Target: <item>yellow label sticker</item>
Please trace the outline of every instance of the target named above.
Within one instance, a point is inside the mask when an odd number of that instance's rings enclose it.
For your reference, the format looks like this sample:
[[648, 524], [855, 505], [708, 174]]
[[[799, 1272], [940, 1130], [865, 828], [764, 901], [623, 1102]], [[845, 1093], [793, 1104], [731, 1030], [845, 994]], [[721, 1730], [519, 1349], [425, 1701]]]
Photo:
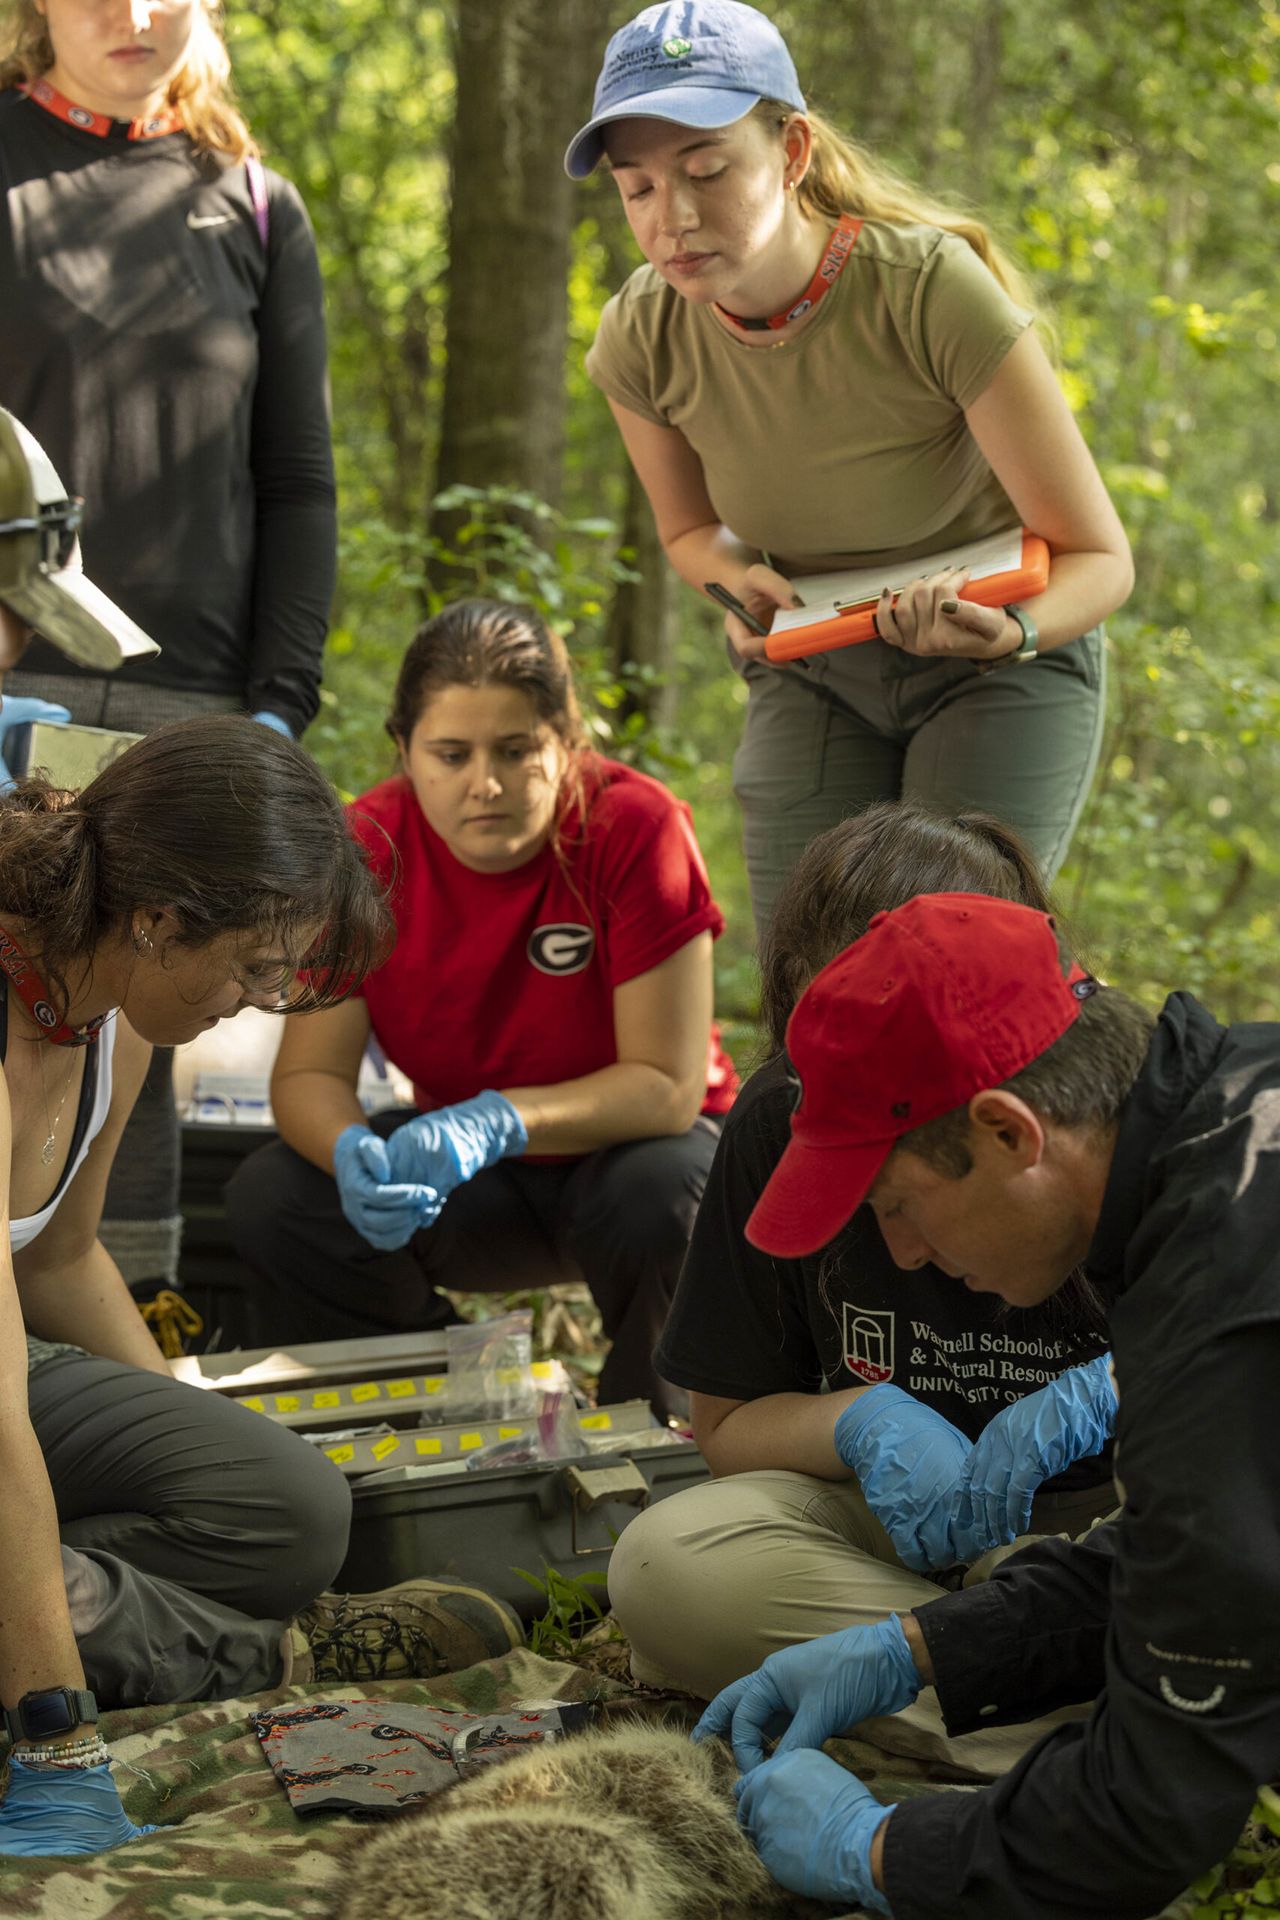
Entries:
[[521, 1377], [521, 1369], [515, 1365], [496, 1369], [496, 1379], [499, 1384], [506, 1386], [519, 1384]]
[[607, 1413], [599, 1412], [580, 1416], [579, 1425], [581, 1429], [591, 1431], [611, 1430], [613, 1424], [611, 1416]]
[[375, 1382], [356, 1384], [352, 1389], [352, 1401], [357, 1404], [370, 1401], [381, 1397], [381, 1386]]
[[441, 1391], [445, 1384], [444, 1377], [425, 1377], [422, 1383], [423, 1392], [431, 1396]]
[[382, 1437], [373, 1444], [372, 1451], [373, 1457], [380, 1462], [398, 1450], [400, 1443], [399, 1436], [394, 1434]]
[[400, 1379], [386, 1382], [386, 1389], [389, 1397], [397, 1398], [413, 1396], [415, 1390], [415, 1384], [412, 1379]]
[[333, 1463], [341, 1465], [352, 1460], [354, 1456], [354, 1448], [352, 1444], [348, 1443], [328, 1448], [324, 1450]]
[[520, 1426], [500, 1426], [498, 1432], [498, 1439], [504, 1440], [522, 1437], [526, 1429]]
[[312, 1405], [313, 1409], [338, 1407], [341, 1403], [341, 1395], [334, 1390], [317, 1391], [312, 1398]]
[[301, 1403], [300, 1398], [296, 1395], [280, 1395], [275, 1397], [275, 1407], [277, 1412], [286, 1413], [299, 1411]]
[[265, 1404], [263, 1398], [254, 1396], [243, 1399], [239, 1404], [251, 1410], [265, 1412]]
[[459, 1435], [458, 1440], [459, 1451], [466, 1451], [474, 1450], [484, 1445], [484, 1437], [482, 1433], [476, 1432], [464, 1432]]
[[551, 1380], [555, 1373], [555, 1363], [544, 1361], [533, 1363], [531, 1370], [533, 1377], [539, 1381]]
[[442, 1450], [442, 1443], [439, 1438], [429, 1437], [416, 1437], [415, 1442], [415, 1452], [419, 1455], [439, 1455]]

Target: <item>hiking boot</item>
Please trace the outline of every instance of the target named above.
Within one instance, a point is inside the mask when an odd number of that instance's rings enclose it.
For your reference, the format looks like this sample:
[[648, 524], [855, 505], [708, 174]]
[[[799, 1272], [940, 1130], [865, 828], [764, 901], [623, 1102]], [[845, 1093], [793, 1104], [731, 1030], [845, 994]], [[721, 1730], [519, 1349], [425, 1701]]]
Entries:
[[453, 1582], [419, 1579], [370, 1594], [323, 1593], [291, 1623], [292, 1684], [437, 1677], [507, 1653], [524, 1642], [523, 1627], [511, 1607], [481, 1589]]

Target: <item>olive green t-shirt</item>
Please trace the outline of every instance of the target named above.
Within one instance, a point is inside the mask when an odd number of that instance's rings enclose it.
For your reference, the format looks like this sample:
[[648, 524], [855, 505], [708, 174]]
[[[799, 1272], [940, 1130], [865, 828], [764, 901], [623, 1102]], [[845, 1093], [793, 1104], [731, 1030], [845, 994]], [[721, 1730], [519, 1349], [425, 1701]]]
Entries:
[[736, 535], [794, 575], [926, 554], [1012, 526], [1018, 516], [969, 431], [962, 411], [982, 393], [1032, 316], [1012, 301], [967, 242], [934, 227], [867, 221], [842, 273], [799, 335], [779, 345], [752, 348], [732, 337], [709, 309], [682, 298], [648, 264], [638, 269], [606, 306], [586, 363], [591, 380], [620, 405], [656, 424], [678, 429], [700, 458], [716, 514]]

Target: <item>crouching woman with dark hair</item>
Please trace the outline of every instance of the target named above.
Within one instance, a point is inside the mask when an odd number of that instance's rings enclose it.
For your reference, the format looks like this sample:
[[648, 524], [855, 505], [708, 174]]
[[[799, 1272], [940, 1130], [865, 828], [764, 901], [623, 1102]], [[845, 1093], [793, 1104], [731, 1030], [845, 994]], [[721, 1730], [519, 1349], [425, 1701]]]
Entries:
[[[784, 885], [762, 953], [763, 1011], [775, 1055], [746, 1085], [725, 1127], [656, 1365], [690, 1392], [694, 1432], [716, 1479], [663, 1501], [624, 1529], [610, 1563], [610, 1600], [632, 1643], [635, 1678], [709, 1697], [780, 1648], [857, 1622], [877, 1622], [937, 1596], [942, 1586], [983, 1577], [1018, 1535], [1079, 1532], [1117, 1505], [1105, 1452], [1114, 1410], [1100, 1321], [1083, 1292], [1011, 1318], [999, 1300], [967, 1291], [930, 1259], [898, 1271], [866, 1208], [822, 1254], [792, 1261], [768, 1257], [746, 1241], [745, 1224], [788, 1141], [796, 1088], [784, 1048], [788, 1018], [809, 980], [881, 913], [926, 890], [986, 894], [1048, 909], [1043, 881], [1019, 837], [985, 814], [950, 819], [906, 800], [875, 805], [814, 839]], [[883, 1725], [883, 1744], [986, 1772], [1003, 1770], [1043, 1728], [982, 1731], [948, 1744], [931, 1695]]]
[[[576, 1276], [590, 1283], [611, 1347], [600, 1378], [602, 1400], [649, 1397], [663, 1413], [684, 1403], [651, 1366], [735, 1077], [712, 1029], [712, 941], [722, 928], [686, 807], [656, 781], [587, 749], [564, 644], [528, 609], [477, 600], [453, 605], [424, 625], [404, 657], [388, 723], [401, 770], [354, 803], [353, 826], [388, 885], [399, 938], [393, 952], [351, 999], [312, 1020], [288, 1021], [271, 1088], [281, 1141], [243, 1163], [229, 1189], [229, 1213], [242, 1257], [261, 1273], [272, 1313], [264, 1337], [317, 1339], [438, 1324], [450, 1311], [435, 1287], [504, 1292]], [[416, 1105], [365, 1122], [355, 1085], [369, 1035], [413, 1082]]]
[[[29, 778], [0, 800], [0, 1399], [0, 1701], [14, 1746], [0, 1821], [0, 1853], [65, 1854], [96, 1851], [132, 1837], [96, 1729], [98, 1708], [221, 1697], [309, 1677], [345, 1678], [340, 1646], [361, 1629], [349, 1604], [315, 1599], [344, 1559], [350, 1512], [346, 1483], [321, 1454], [258, 1414], [173, 1380], [96, 1230], [110, 1166], [154, 1045], [180, 1044], [246, 1006], [326, 1009], [370, 969], [389, 937], [385, 907], [325, 779], [300, 749], [252, 721], [219, 716], [167, 726], [129, 749], [76, 797]], [[366, 1613], [393, 1632], [383, 1600]], [[310, 985], [293, 986], [305, 958]]]

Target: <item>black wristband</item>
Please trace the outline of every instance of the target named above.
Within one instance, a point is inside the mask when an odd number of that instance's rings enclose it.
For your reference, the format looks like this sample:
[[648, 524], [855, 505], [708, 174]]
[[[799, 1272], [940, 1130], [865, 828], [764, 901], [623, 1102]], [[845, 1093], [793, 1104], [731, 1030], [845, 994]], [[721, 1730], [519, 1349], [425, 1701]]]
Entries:
[[21, 1698], [16, 1709], [4, 1709], [4, 1723], [14, 1744], [54, 1740], [69, 1733], [82, 1724], [97, 1724], [99, 1707], [92, 1691], [66, 1688], [31, 1690]]

